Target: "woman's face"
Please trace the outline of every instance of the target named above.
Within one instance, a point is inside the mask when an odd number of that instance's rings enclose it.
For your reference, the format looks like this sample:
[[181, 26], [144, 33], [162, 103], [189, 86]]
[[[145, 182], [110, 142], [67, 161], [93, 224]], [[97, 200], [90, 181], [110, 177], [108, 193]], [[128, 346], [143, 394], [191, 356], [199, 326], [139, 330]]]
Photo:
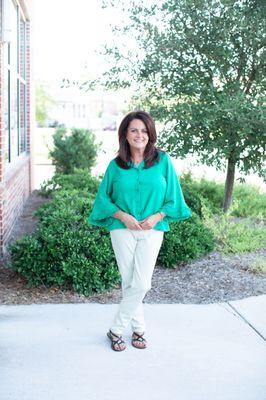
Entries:
[[149, 140], [148, 132], [146, 127], [142, 120], [138, 119], [133, 119], [130, 123], [127, 129], [127, 131], [126, 138], [129, 144], [131, 149], [142, 150], [144, 150]]

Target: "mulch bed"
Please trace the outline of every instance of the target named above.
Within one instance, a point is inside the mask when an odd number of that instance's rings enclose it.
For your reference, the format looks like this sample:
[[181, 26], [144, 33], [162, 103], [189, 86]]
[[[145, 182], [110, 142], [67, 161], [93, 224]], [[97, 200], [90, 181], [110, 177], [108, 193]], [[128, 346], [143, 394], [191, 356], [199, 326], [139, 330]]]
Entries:
[[[240, 299], [251, 296], [266, 294], [266, 274], [253, 272], [250, 267], [253, 260], [258, 257], [266, 257], [266, 248], [255, 252], [239, 255], [225, 256], [215, 251], [200, 259], [190, 263], [178, 265], [175, 269], [170, 269], [157, 265], [154, 271], [151, 290], [145, 295], [144, 303], [188, 303], [199, 304], [221, 302]], [[85, 303], [89, 302], [108, 303], [119, 303], [122, 297], [120, 286], [105, 293], [88, 296], [80, 295], [71, 290], [62, 290], [56, 287], [48, 288], [44, 286], [28, 289], [26, 280], [19, 274], [6, 267], [9, 257], [7, 254], [0, 264], [0, 305], [55, 303]], [[38, 191], [34, 191], [29, 198], [25, 206], [22, 214], [18, 219], [12, 233], [11, 242], [16, 240], [25, 233], [33, 233], [38, 220], [31, 214], [45, 202], [49, 201], [38, 196]]]

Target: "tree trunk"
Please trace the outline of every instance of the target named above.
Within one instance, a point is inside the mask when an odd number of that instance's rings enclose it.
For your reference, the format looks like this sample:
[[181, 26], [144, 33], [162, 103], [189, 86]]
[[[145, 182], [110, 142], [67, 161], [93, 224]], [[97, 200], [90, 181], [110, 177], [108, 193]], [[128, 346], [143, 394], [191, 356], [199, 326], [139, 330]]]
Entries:
[[231, 204], [232, 200], [232, 196], [234, 183], [235, 171], [235, 166], [236, 164], [234, 160], [230, 157], [229, 156], [227, 167], [227, 174], [226, 178], [224, 194], [223, 205], [223, 211], [226, 212], [227, 212]]

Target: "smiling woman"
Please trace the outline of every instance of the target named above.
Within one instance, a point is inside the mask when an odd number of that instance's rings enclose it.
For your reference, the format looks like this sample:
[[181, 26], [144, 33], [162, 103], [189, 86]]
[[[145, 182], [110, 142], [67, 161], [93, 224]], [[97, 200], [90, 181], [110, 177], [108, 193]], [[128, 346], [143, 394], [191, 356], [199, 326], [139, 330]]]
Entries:
[[146, 127], [142, 120], [137, 119], [133, 119], [130, 123], [128, 127], [126, 138], [131, 150], [132, 161], [136, 164], [135, 165], [140, 163], [143, 159], [143, 151], [141, 150], [144, 150], [149, 140], [148, 132]]
[[111, 341], [113, 350], [120, 351], [126, 348], [122, 335], [123, 330], [131, 323], [133, 333], [132, 338], [132, 345], [138, 348], [147, 348], [147, 342], [144, 337], [145, 325], [142, 300], [151, 287], [151, 281], [158, 254], [162, 244], [165, 231], [170, 231], [169, 222], [189, 218], [192, 214], [184, 199], [180, 184], [170, 158], [167, 153], [155, 146], [157, 138], [154, 121], [150, 115], [143, 111], [134, 111], [125, 116], [121, 123], [118, 131], [119, 143], [119, 149], [117, 157], [110, 161], [96, 196], [88, 222], [93, 225], [107, 227], [110, 233], [113, 248], [122, 280], [123, 297], [111, 327], [107, 334]]

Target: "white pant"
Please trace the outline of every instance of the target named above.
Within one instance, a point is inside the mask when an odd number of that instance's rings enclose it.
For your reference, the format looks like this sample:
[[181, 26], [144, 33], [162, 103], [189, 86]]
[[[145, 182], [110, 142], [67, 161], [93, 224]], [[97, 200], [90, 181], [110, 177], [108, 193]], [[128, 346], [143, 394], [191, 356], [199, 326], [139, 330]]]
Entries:
[[117, 263], [122, 279], [122, 290], [123, 298], [120, 304], [116, 315], [110, 329], [120, 336], [131, 321], [132, 331], [141, 333], [145, 331], [145, 324], [142, 301], [146, 294], [151, 288], [151, 284], [152, 276], [158, 255], [163, 241], [164, 231], [152, 229], [146, 230], [131, 230], [127, 229], [116, 229], [110, 231], [111, 240]]

